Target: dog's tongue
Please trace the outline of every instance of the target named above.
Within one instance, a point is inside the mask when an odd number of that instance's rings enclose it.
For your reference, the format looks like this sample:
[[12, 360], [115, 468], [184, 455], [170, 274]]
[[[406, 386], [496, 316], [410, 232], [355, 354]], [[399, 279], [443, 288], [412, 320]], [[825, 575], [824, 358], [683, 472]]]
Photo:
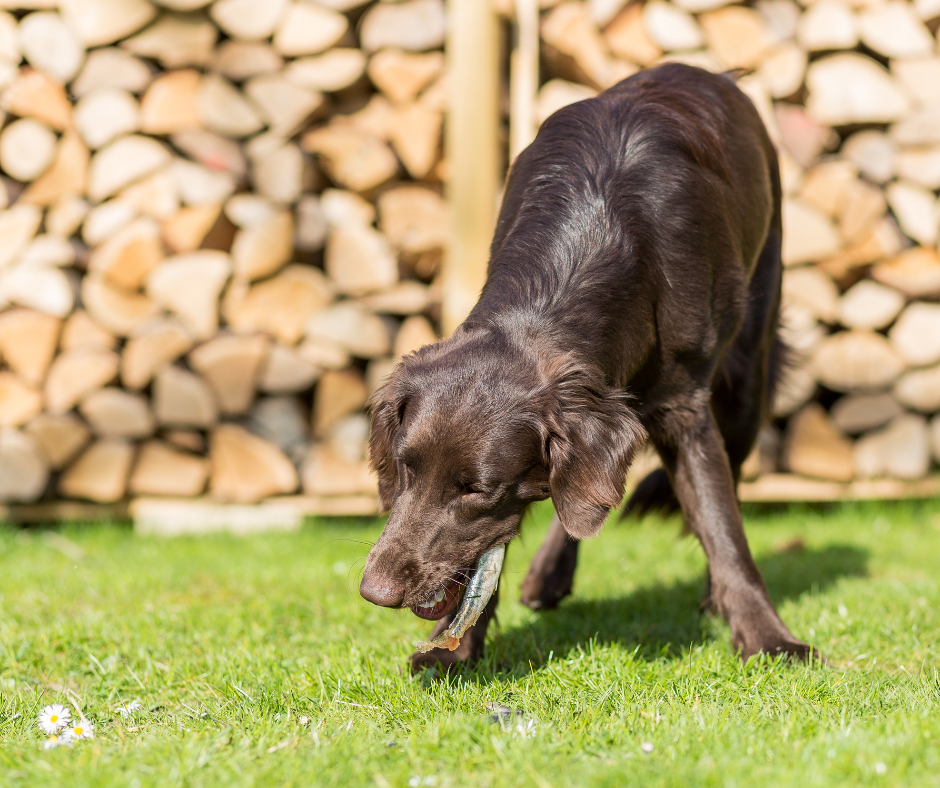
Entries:
[[496, 589], [505, 555], [505, 545], [498, 545], [483, 555], [479, 561], [474, 575], [467, 587], [460, 607], [450, 627], [442, 632], [434, 639], [416, 644], [417, 650], [424, 653], [436, 648], [446, 648], [451, 651], [457, 648], [464, 633], [478, 620]]

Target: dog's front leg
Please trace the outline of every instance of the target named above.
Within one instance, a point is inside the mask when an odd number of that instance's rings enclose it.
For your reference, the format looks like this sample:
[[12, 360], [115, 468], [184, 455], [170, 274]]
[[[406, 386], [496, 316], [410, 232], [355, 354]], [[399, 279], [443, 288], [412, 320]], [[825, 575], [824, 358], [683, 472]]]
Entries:
[[795, 639], [777, 613], [749, 549], [744, 531], [729, 462], [712, 412], [708, 407], [690, 429], [687, 423], [683, 429], [668, 429], [669, 425], [658, 425], [654, 439], [671, 477], [687, 523], [702, 544], [709, 562], [711, 602], [726, 620], [731, 628], [733, 644], [745, 660], [757, 653], [786, 654], [806, 658], [812, 650], [808, 645]]
[[560, 600], [571, 593], [574, 574], [576, 569], [579, 541], [568, 535], [557, 514], [553, 518], [544, 541], [533, 559], [526, 577], [521, 588], [521, 602], [534, 610], [557, 608]]
[[[494, 618], [499, 596], [499, 587], [498, 585], [479, 619], [461, 638], [459, 646], [453, 651], [443, 648], [436, 648], [424, 653], [416, 651], [410, 657], [412, 672], [418, 674], [423, 668], [439, 667], [447, 674], [462, 664], [471, 665], [482, 657], [487, 629], [492, 618]], [[457, 613], [457, 610], [437, 621], [429, 639], [432, 639], [449, 627]]]

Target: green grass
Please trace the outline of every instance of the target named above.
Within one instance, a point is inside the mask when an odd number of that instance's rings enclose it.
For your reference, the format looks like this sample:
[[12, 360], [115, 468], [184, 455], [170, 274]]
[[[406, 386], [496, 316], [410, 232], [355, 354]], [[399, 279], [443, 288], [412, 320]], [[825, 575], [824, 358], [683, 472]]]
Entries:
[[[360, 560], [382, 525], [376, 521], [314, 522], [297, 535], [160, 540], [139, 538], [118, 526], [74, 527], [55, 532], [0, 529], [0, 786], [120, 786], [542, 786], [590, 785], [905, 786], [940, 785], [940, 503], [749, 510], [748, 535], [773, 597], [794, 633], [813, 642], [830, 659], [827, 666], [754, 661], [744, 666], [732, 655], [726, 625], [695, 612], [703, 589], [704, 558], [694, 540], [676, 538], [678, 523], [610, 524], [600, 538], [584, 545], [575, 594], [558, 611], [537, 615], [517, 603], [517, 588], [551, 511], [540, 507], [508, 554], [499, 619], [483, 663], [444, 683], [403, 671], [412, 646], [429, 628], [407, 612], [377, 609], [361, 600], [356, 589]], [[75, 697], [97, 728], [96, 740], [46, 752], [35, 721], [42, 705]], [[533, 736], [486, 721], [488, 700], [523, 710], [536, 723]], [[115, 708], [137, 696], [144, 712], [123, 720]]]

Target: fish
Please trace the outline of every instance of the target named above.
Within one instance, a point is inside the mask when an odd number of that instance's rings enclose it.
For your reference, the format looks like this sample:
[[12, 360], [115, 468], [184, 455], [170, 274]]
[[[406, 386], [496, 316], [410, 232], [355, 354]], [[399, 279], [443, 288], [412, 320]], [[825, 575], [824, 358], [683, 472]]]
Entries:
[[497, 587], [505, 555], [506, 545], [502, 543], [488, 551], [480, 558], [475, 573], [468, 584], [459, 608], [450, 626], [433, 639], [416, 643], [418, 652], [425, 653], [435, 648], [445, 648], [453, 652], [459, 645], [461, 637], [477, 622]]

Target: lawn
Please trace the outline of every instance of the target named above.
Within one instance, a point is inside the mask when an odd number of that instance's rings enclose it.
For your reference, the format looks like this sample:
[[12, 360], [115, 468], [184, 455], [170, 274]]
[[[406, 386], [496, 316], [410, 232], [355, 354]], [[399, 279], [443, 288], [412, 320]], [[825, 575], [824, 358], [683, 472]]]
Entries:
[[[361, 560], [382, 526], [380, 520], [312, 521], [300, 534], [162, 540], [135, 537], [124, 525], [76, 526], [53, 531], [0, 528], [0, 786], [17, 786], [496, 786], [637, 785], [914, 786], [940, 783], [940, 502], [747, 510], [748, 535], [773, 597], [794, 633], [814, 643], [829, 658], [826, 666], [736, 660], [724, 622], [696, 613], [704, 585], [702, 552], [693, 540], [678, 538], [678, 522], [613, 523], [584, 547], [575, 592], [558, 611], [536, 614], [519, 605], [516, 591], [550, 516], [550, 508], [537, 508], [508, 554], [498, 628], [492, 631], [485, 661], [446, 682], [404, 673], [407, 655], [430, 628], [406, 611], [378, 610], [356, 593]], [[76, 702], [96, 726], [96, 739], [45, 752], [35, 718], [45, 704]], [[502, 726], [488, 719], [488, 702], [522, 712]], [[137, 698], [141, 710], [123, 718], [117, 708]]]

